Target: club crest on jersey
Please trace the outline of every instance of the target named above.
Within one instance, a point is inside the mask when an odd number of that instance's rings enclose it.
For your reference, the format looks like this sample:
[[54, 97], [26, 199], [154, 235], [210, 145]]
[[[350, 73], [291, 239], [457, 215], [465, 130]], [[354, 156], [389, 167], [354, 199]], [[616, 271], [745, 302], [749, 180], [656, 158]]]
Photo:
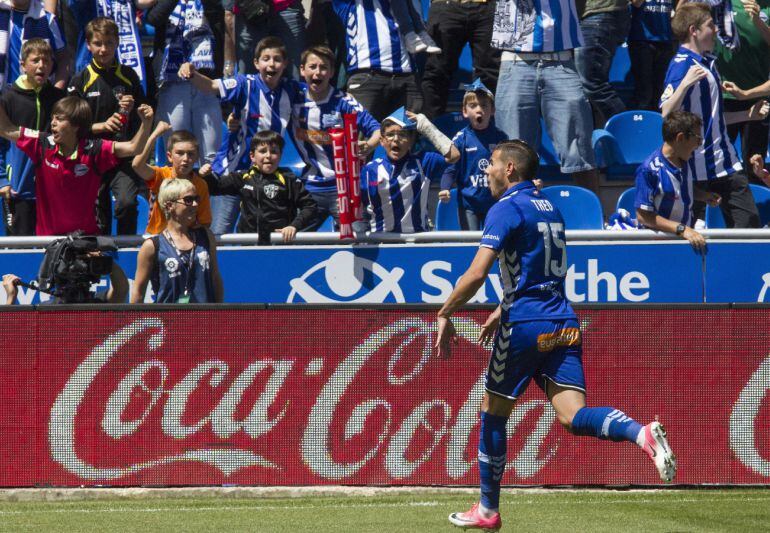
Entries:
[[336, 113], [323, 114], [321, 118], [321, 128], [327, 128], [339, 127], [342, 125], [342, 121], [341, 117], [339, 113], [335, 112]]
[[81, 177], [85, 175], [89, 172], [89, 168], [87, 165], [81, 164], [77, 164], [73, 169], [74, 174], [79, 177]]
[[273, 199], [277, 196], [279, 189], [279, 187], [275, 184], [266, 184], [263, 189], [265, 194], [269, 199]]

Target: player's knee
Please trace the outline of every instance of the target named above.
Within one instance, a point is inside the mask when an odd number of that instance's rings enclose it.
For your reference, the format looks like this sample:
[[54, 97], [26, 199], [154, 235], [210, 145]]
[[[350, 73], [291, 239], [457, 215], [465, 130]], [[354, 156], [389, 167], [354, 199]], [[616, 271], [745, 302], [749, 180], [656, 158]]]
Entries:
[[568, 413], [562, 412], [557, 414], [557, 419], [561, 426], [567, 431], [574, 434], [572, 423], [574, 418], [574, 413], [570, 412]]

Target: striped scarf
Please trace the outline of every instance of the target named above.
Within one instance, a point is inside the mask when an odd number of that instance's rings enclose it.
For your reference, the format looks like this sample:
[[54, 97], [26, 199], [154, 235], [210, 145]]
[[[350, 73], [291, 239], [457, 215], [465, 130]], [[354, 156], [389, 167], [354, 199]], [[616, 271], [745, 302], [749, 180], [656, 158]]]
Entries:
[[[10, 48], [10, 41], [12, 37], [13, 15], [13, 3], [9, 0], [0, 0], [0, 66], [0, 87], [4, 87], [8, 80], [8, 56]], [[22, 24], [22, 30], [28, 18], [36, 19], [45, 18], [46, 14], [42, 0], [31, 0], [28, 11], [24, 14], [24, 18]], [[22, 40], [24, 40], [23, 32], [22, 34]]]
[[[141, 41], [136, 23], [136, 19], [132, 0], [97, 0], [97, 16], [106, 17], [115, 21], [119, 30], [119, 39], [120, 45], [117, 50], [118, 62], [133, 69], [139, 78], [146, 93], [146, 78], [141, 46]], [[89, 55], [88, 61], [90, 63], [90, 53]]]
[[190, 62], [198, 69], [215, 69], [213, 48], [214, 44], [213, 34], [205, 17], [201, 0], [179, 0], [170, 17], [166, 32], [166, 44], [160, 73], [161, 83], [165, 81], [178, 81], [177, 71], [183, 63]]

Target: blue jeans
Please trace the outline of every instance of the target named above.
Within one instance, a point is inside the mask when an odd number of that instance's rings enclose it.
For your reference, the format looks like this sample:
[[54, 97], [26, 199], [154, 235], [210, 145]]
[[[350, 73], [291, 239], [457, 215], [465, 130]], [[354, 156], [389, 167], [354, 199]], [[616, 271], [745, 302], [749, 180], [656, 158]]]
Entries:
[[586, 17], [581, 21], [581, 29], [584, 39], [584, 46], [575, 50], [575, 62], [586, 94], [594, 109], [594, 113], [597, 119], [596, 128], [603, 127], [608, 118], [625, 110], [625, 105], [609, 82], [609, 72], [616, 49], [624, 42], [628, 34], [630, 26], [630, 12], [624, 8], [623, 10], [593, 14]]
[[527, 60], [502, 60], [495, 98], [496, 111], [495, 116], [496, 125], [511, 139], [521, 139], [537, 150], [541, 136], [540, 124], [542, 118], [559, 157], [563, 174], [568, 174], [595, 169], [594, 154], [592, 144], [592, 123], [590, 106], [585, 96], [573, 61]]
[[317, 191], [309, 193], [317, 205], [316, 221], [304, 230], [310, 232], [317, 231], [320, 226], [324, 223], [329, 216], [333, 216], [335, 229], [339, 227], [339, 213], [337, 200], [338, 194], [336, 190], [332, 191], [320, 192]]
[[255, 25], [247, 21], [240, 15], [235, 16], [236, 51], [238, 63], [238, 70], [240, 74], [256, 73], [254, 62], [254, 50], [261, 39], [268, 36], [275, 36], [280, 38], [285, 44], [292, 68], [287, 74], [295, 78], [299, 77], [300, 56], [305, 47], [305, 29], [306, 21], [301, 1], [297, 0], [295, 4], [277, 13], [271, 13]]
[[199, 143], [199, 157], [201, 164], [212, 161], [221, 144], [222, 132], [222, 114], [219, 100], [216, 95], [207, 94], [199, 91], [188, 81], [165, 83], [158, 92], [157, 120], [163, 120], [169, 123], [174, 130], [186, 130], [191, 132], [197, 139]]
[[477, 213], [469, 209], [460, 208], [458, 213], [460, 226], [462, 230], [471, 231], [479, 231], [483, 229], [486, 215]]
[[218, 195], [210, 197], [210, 202], [212, 214], [212, 221], [210, 229], [215, 235], [219, 235], [229, 233], [234, 233], [234, 227], [240, 213], [240, 199], [238, 196], [226, 195]]

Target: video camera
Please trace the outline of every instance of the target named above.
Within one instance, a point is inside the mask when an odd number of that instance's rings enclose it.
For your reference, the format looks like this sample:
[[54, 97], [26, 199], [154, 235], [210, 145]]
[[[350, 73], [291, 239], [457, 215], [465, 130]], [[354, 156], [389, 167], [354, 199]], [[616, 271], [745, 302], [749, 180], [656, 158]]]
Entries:
[[51, 242], [46, 248], [45, 256], [38, 272], [38, 290], [54, 295], [59, 303], [88, 303], [96, 301], [94, 295], [90, 290], [91, 285], [99, 281], [101, 277], [110, 274], [113, 266], [113, 257], [101, 253], [108, 251], [116, 251], [117, 248], [111, 238], [96, 236], [86, 236], [79, 230], [65, 237]]

